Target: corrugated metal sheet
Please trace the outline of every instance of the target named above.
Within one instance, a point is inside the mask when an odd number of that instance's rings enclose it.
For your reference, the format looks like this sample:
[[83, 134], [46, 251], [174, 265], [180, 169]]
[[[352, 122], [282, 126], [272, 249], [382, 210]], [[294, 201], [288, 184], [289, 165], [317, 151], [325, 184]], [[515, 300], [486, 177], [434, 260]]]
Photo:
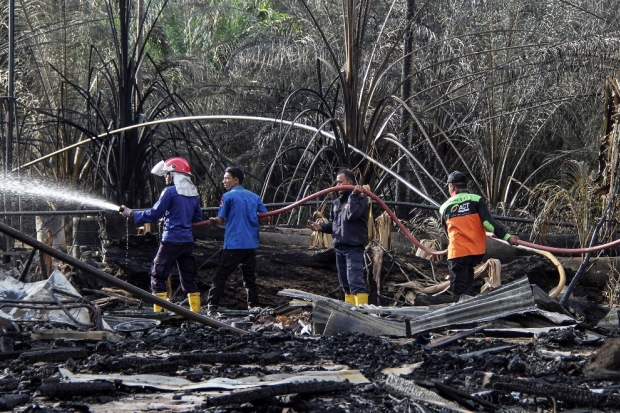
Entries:
[[[398, 307], [385, 307], [368, 305], [360, 308], [356, 308], [356, 311], [372, 314], [382, 314], [401, 315], [410, 319], [427, 314], [431, 311], [431, 307], [424, 306]], [[276, 294], [276, 295], [309, 300], [314, 302], [325, 301], [340, 305], [347, 305], [341, 301], [326, 297], [293, 289], [283, 289]], [[443, 308], [444, 304], [436, 308]]]
[[452, 305], [422, 316], [415, 318], [410, 321], [412, 335], [419, 334], [448, 327], [485, 322], [515, 314], [520, 314], [537, 310], [529, 280], [525, 277], [519, 280], [501, 287], [487, 294], [481, 294], [469, 300]]
[[341, 301], [330, 298], [294, 289], [283, 289], [277, 293], [278, 296], [282, 296], [310, 300], [316, 302], [323, 301], [332, 302], [336, 304], [345, 304]]

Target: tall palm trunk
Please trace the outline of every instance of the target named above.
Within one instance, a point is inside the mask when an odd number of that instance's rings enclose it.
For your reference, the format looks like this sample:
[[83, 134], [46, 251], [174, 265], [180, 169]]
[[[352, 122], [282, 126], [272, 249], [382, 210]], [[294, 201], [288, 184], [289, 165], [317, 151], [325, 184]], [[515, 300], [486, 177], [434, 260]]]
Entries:
[[[401, 77], [402, 81], [401, 92], [403, 102], [409, 105], [411, 104], [410, 99], [413, 95], [413, 66], [414, 56], [413, 52], [414, 40], [414, 34], [413, 27], [409, 27], [404, 36], [403, 41], [403, 58], [402, 73]], [[411, 125], [411, 116], [404, 107], [401, 111], [401, 141], [406, 147], [411, 148], [413, 137], [413, 129]], [[401, 181], [397, 181], [395, 199], [398, 202], [403, 202], [407, 200], [407, 193], [406, 186]], [[406, 21], [411, 21], [415, 13], [415, 0], [407, 0], [406, 17]], [[396, 206], [396, 213], [399, 218], [406, 218], [407, 208], [400, 206]], [[409, 178], [409, 172], [403, 170], [403, 163], [399, 162], [397, 166], [397, 173], [405, 178]], [[399, 149], [399, 158], [403, 152]]]

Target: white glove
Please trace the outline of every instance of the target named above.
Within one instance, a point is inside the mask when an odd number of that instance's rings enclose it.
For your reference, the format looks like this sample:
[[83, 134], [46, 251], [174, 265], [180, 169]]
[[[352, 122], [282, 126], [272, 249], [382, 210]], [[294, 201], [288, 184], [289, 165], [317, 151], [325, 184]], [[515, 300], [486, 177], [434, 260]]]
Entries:
[[125, 218], [130, 218], [128, 217], [132, 216], [133, 210], [123, 205], [122, 206], [120, 206], [124, 209], [120, 212]]

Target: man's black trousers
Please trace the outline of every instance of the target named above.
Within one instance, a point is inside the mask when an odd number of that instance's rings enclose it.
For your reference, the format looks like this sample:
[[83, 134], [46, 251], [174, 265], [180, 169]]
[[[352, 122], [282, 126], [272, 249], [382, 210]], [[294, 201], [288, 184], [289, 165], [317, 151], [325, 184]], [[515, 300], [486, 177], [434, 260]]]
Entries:
[[255, 249], [223, 249], [221, 252], [216, 273], [213, 278], [208, 300], [208, 304], [212, 306], [218, 306], [224, 291], [226, 281], [232, 272], [240, 265], [242, 274], [244, 288], [247, 290], [247, 301], [249, 307], [255, 307], [259, 306], [258, 288], [257, 288], [255, 271], [256, 267]]
[[474, 279], [474, 267], [483, 261], [483, 255], [470, 255], [472, 256], [467, 256], [450, 259], [448, 261], [448, 265], [450, 285], [450, 290], [455, 296], [464, 295], [473, 295], [472, 287]]

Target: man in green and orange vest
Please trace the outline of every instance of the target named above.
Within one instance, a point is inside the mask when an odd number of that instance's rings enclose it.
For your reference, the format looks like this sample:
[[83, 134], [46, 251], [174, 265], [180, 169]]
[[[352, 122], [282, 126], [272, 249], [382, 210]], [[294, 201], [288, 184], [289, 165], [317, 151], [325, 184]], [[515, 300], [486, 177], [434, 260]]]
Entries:
[[464, 173], [456, 171], [450, 174], [447, 181], [448, 190], [450, 197], [440, 208], [441, 223], [448, 237], [448, 262], [450, 289], [454, 295], [472, 295], [472, 286], [474, 278], [474, 267], [481, 262], [486, 249], [486, 231], [492, 232], [500, 239], [507, 241], [511, 245], [517, 245], [519, 240], [517, 236], [508, 234], [502, 225], [496, 222], [490, 213], [485, 199], [479, 195], [469, 193], [467, 186], [467, 178]]

